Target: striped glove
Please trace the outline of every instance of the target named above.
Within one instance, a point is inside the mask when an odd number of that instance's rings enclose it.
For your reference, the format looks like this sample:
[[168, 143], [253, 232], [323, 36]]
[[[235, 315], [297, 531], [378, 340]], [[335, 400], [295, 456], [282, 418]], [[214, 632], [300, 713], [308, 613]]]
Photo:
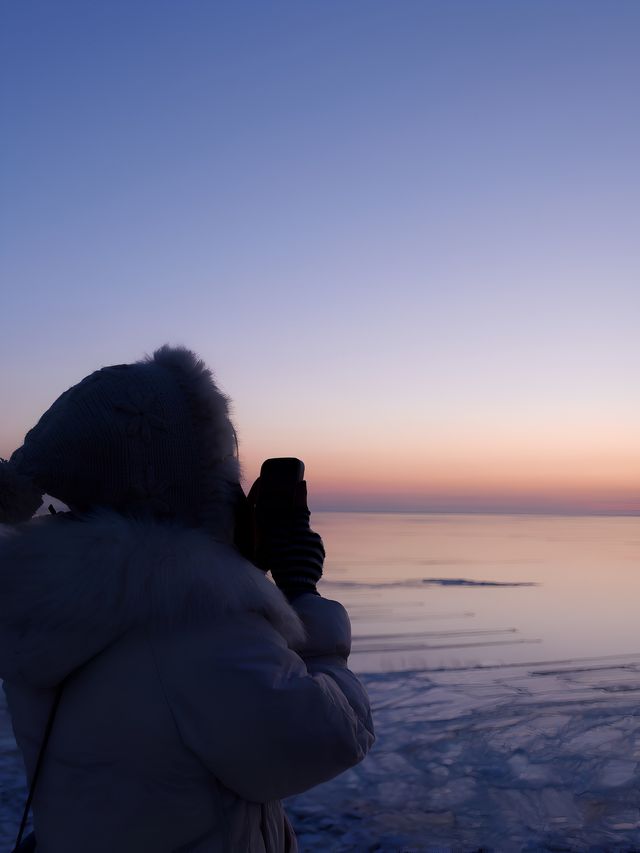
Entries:
[[259, 477], [249, 493], [249, 501], [253, 505], [255, 514], [256, 546], [255, 562], [264, 571], [270, 571], [277, 585], [290, 601], [304, 593], [319, 594], [315, 586], [322, 575], [325, 552], [321, 537], [310, 528], [310, 512], [307, 505], [306, 481], [301, 481], [297, 487], [293, 507], [287, 512], [281, 507], [266, 505], [259, 500]]

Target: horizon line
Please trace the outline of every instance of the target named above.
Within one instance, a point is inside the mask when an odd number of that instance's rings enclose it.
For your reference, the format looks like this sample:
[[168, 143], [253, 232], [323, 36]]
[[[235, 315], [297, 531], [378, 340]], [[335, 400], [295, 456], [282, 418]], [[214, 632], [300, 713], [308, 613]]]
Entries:
[[569, 509], [565, 510], [553, 509], [475, 509], [471, 508], [459, 509], [446, 508], [448, 509], [418, 508], [409, 509], [401, 508], [359, 508], [322, 506], [312, 509], [313, 513], [329, 512], [334, 513], [416, 515], [449, 515], [532, 516], [575, 517], [620, 517], [629, 518], [640, 517], [640, 510], [605, 510]]

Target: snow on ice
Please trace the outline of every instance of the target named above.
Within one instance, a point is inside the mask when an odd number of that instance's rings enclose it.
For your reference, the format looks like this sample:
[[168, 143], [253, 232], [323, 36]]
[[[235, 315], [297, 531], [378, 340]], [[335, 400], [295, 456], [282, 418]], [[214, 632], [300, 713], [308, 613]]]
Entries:
[[610, 660], [567, 662], [552, 666], [521, 665], [362, 675], [372, 698], [378, 739], [366, 761], [336, 779], [286, 802], [303, 851], [402, 851], [408, 853], [447, 853], [488, 850], [504, 853], [515, 851], [640, 851], [640, 655]]

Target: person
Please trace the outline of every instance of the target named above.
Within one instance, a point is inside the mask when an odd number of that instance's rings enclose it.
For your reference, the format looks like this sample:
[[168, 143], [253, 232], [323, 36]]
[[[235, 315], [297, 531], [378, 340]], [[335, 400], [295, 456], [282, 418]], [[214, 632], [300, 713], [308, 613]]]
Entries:
[[[185, 853], [297, 851], [297, 840], [280, 800], [314, 787], [362, 761], [375, 739], [366, 689], [348, 667], [350, 623], [344, 606], [317, 593], [324, 554], [320, 537], [310, 529], [308, 510], [301, 499], [294, 524], [263, 517], [260, 569], [246, 559], [235, 544], [240, 472], [228, 398], [219, 391], [208, 368], [190, 350], [165, 346], [140, 362], [101, 368], [61, 395], [0, 470], [0, 669], [15, 735], [31, 780], [56, 691], [60, 697], [33, 798], [34, 837], [43, 853]], [[69, 512], [33, 517], [45, 493], [67, 504]]]

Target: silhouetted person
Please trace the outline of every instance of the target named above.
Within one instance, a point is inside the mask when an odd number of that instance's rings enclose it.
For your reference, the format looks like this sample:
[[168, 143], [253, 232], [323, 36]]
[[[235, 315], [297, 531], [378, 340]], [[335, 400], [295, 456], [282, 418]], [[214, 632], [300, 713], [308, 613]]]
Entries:
[[[0, 462], [0, 519], [5, 525], [0, 543], [0, 667], [15, 733], [31, 781], [54, 698], [60, 696], [35, 793], [33, 811], [37, 845], [50, 853], [186, 853], [296, 851], [297, 843], [279, 799], [307, 790], [361, 761], [375, 739], [365, 688], [347, 667], [351, 627], [344, 607], [316, 593], [324, 555], [320, 537], [309, 528], [306, 504], [300, 507], [293, 526], [274, 520], [276, 535], [263, 530], [262, 567], [271, 569], [278, 587], [239, 553], [234, 537], [240, 473], [227, 398], [220, 393], [206, 367], [188, 350], [164, 347], [143, 362], [100, 369], [64, 393], [41, 418], [8, 462]], [[45, 493], [61, 499], [72, 512], [30, 520]]]

